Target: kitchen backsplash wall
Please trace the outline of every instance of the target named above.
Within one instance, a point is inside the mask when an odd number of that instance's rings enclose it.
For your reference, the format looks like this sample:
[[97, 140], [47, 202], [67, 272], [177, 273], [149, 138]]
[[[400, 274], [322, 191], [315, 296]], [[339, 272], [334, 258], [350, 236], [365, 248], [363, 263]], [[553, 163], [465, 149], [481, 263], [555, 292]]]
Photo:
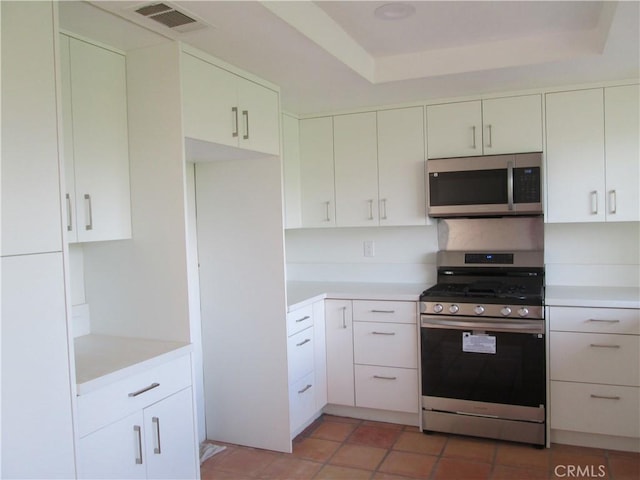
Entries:
[[545, 246], [546, 280], [547, 285], [604, 286], [640, 286], [640, 222], [624, 222], [622, 223], [597, 223], [545, 224]]
[[[436, 271], [435, 266], [438, 247], [438, 237], [436, 224], [428, 226], [400, 227], [348, 228], [306, 229], [286, 230], [287, 281], [331, 281], [354, 282], [410, 283], [435, 284]], [[373, 257], [365, 256], [365, 242], [373, 242]]]
[[[417, 283], [431, 284], [436, 282], [436, 253], [438, 249], [438, 235], [436, 225], [421, 227], [341, 228], [323, 229], [295, 229], [286, 231], [287, 280], [292, 281], [332, 281], [355, 282]], [[623, 223], [598, 223], [544, 224], [545, 245], [546, 285], [603, 286], [640, 286], [640, 224], [636, 222]], [[374, 257], [364, 257], [364, 243], [368, 241], [373, 241]]]

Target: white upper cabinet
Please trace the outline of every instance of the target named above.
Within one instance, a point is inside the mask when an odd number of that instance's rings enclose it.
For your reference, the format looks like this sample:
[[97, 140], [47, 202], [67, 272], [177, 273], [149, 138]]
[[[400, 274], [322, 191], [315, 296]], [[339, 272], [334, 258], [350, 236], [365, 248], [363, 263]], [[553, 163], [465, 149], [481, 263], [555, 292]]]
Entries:
[[282, 144], [283, 170], [284, 203], [285, 215], [285, 228], [298, 228], [302, 227], [301, 208], [300, 171], [300, 143], [299, 120], [289, 115], [282, 114], [282, 134], [283, 140]]
[[278, 155], [280, 150], [279, 127], [279, 98], [277, 92], [225, 70], [188, 53], [183, 53], [181, 60], [183, 106], [184, 114], [184, 132], [186, 137], [205, 141], [264, 153]]
[[547, 175], [547, 209], [546, 220], [551, 223], [558, 222], [586, 222], [601, 221], [605, 219], [604, 192], [604, 124], [603, 89], [590, 89], [586, 90], [552, 93], [546, 95]]
[[336, 222], [338, 226], [369, 226], [378, 225], [378, 181], [376, 133], [377, 129], [376, 112], [334, 116], [335, 193], [336, 197]]
[[2, 38], [1, 67], [2, 71], [1, 188], [1, 211], [2, 227], [1, 256], [57, 251], [62, 249], [61, 221], [55, 67], [52, 44], [54, 40], [51, 5], [44, 2], [2, 2]]
[[112, 51], [61, 34], [62, 91], [63, 97], [63, 125], [65, 144], [65, 175], [67, 182], [67, 200], [66, 225], [69, 241], [87, 242], [131, 238], [131, 223], [126, 78], [125, 56]]
[[637, 180], [639, 172], [638, 122], [639, 89], [637, 85], [552, 93], [546, 95], [547, 145], [547, 221], [551, 223], [576, 222], [635, 221], [640, 220], [638, 184]]
[[606, 183], [607, 208], [606, 212], [607, 220], [614, 221], [640, 221], [640, 190], [637, 182], [640, 177], [640, 85], [611, 87], [604, 90]]
[[425, 166], [424, 111], [422, 107], [407, 108], [381, 111], [377, 112], [378, 145], [379, 224], [388, 226], [405, 225], [424, 225], [426, 221], [425, 200], [425, 183], [424, 170]]
[[483, 100], [482, 104], [483, 122], [483, 151], [485, 155], [501, 154], [542, 151], [542, 139], [543, 135], [542, 120], [542, 100], [541, 95], [531, 95]]
[[474, 101], [427, 106], [427, 146], [429, 158], [439, 158], [482, 155], [482, 118], [481, 101]]
[[427, 106], [427, 145], [429, 158], [440, 158], [542, 151], [542, 106], [541, 95], [528, 95]]
[[333, 127], [333, 117], [322, 117], [311, 119], [304, 119], [299, 122], [300, 144], [300, 180], [302, 227], [326, 227], [335, 226], [336, 222], [334, 174]]

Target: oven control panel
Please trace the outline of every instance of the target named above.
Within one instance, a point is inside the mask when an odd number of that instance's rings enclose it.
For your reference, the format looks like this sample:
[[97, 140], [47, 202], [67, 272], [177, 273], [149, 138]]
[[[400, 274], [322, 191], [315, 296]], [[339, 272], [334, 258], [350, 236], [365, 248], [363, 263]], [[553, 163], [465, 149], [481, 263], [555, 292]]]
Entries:
[[453, 303], [439, 302], [420, 302], [420, 313], [425, 314], [467, 316], [505, 318], [542, 319], [544, 318], [543, 306], [517, 306], [494, 304]]

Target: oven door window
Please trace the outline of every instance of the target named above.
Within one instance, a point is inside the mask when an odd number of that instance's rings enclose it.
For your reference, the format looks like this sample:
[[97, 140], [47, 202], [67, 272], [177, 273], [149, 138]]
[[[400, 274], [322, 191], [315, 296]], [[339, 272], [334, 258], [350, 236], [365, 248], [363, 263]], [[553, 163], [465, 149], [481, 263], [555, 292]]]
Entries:
[[432, 207], [441, 206], [468, 205], [481, 205], [508, 204], [507, 179], [507, 169], [492, 169], [490, 170], [479, 170], [429, 173], [430, 204]]
[[[463, 349], [463, 336], [465, 332], [461, 330], [435, 329], [421, 327], [422, 357], [422, 395], [494, 403], [537, 407], [545, 404], [545, 341], [543, 335], [527, 333], [482, 332], [495, 340], [495, 353], [479, 353]], [[488, 352], [494, 351], [489, 347]]]

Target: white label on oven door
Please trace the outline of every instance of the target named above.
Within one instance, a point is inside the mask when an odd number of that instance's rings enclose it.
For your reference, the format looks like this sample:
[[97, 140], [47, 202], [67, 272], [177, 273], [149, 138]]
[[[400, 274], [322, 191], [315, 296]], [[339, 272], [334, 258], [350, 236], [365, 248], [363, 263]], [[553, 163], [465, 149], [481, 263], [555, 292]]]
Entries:
[[462, 332], [462, 348], [463, 352], [494, 354], [496, 353], [496, 338], [497, 337], [483, 334], [473, 334], [470, 332]]

